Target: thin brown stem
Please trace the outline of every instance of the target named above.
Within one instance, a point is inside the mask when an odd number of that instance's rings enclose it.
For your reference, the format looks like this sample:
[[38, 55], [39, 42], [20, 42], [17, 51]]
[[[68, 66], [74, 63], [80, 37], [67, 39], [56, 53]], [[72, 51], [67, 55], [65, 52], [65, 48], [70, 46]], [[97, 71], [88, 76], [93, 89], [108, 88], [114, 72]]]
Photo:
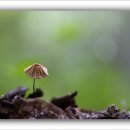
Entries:
[[33, 80], [33, 94], [35, 91], [35, 77]]

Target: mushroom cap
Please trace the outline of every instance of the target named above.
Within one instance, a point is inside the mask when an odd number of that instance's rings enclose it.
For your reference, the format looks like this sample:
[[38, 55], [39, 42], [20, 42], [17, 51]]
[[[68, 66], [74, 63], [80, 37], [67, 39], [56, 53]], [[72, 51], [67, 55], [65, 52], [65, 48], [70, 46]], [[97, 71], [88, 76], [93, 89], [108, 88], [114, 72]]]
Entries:
[[40, 79], [40, 78], [48, 76], [48, 72], [47, 68], [40, 64], [36, 63], [34, 64], [33, 64], [28, 67], [24, 69], [24, 72], [30, 77], [34, 79]]

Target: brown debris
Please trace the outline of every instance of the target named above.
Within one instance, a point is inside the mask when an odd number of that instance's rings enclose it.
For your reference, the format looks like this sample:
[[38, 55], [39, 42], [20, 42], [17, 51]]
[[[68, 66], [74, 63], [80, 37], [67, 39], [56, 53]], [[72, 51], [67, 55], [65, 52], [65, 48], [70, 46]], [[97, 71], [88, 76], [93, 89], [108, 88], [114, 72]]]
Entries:
[[44, 96], [44, 94], [42, 90], [38, 88], [37, 88], [35, 92], [30, 94], [29, 94], [27, 98], [35, 98]]
[[24, 97], [26, 92], [28, 89], [25, 87], [17, 87], [16, 89], [11, 91], [4, 95], [1, 99], [2, 100], [12, 101], [13, 98], [17, 95], [22, 96], [20, 97]]
[[75, 96], [77, 95], [77, 91], [74, 92], [66, 95], [65, 96], [57, 97], [52, 98], [51, 103], [52, 103], [57, 106], [63, 109], [63, 110], [70, 106], [76, 107], [77, 106], [75, 102]]
[[8, 93], [4, 96], [1, 98], [0, 105], [0, 118], [3, 119], [3, 118], [10, 119], [67, 119], [66, 113], [61, 109], [54, 105], [40, 98], [28, 99], [23, 98], [21, 95], [25, 94], [25, 89], [17, 88], [17, 89], [12, 91]]
[[122, 111], [118, 110], [118, 108], [114, 105], [109, 106], [108, 108], [103, 111], [101, 111], [97, 112], [92, 110], [82, 109], [78, 108], [78, 107], [75, 100], [75, 96], [77, 95], [77, 91], [66, 95], [65, 96], [53, 98], [50, 103], [41, 98], [42, 95], [43, 97], [43, 93], [42, 90], [38, 89], [37, 89], [36, 93], [30, 94], [26, 99], [25, 95], [27, 90], [27, 88], [23, 87], [19, 87], [14, 90], [4, 95], [0, 100], [0, 119], [81, 119], [79, 120], [88, 119], [130, 119], [130, 112]]

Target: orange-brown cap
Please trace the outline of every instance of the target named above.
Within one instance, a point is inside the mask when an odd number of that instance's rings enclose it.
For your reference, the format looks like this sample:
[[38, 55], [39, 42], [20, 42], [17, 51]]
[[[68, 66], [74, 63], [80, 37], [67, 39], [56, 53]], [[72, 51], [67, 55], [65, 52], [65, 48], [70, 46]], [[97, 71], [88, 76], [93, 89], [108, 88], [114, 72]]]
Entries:
[[30, 66], [24, 69], [24, 72], [30, 77], [34, 79], [40, 79], [40, 78], [48, 76], [48, 74], [47, 70], [48, 72], [47, 68], [40, 64], [36, 63], [34, 64], [33, 64]]

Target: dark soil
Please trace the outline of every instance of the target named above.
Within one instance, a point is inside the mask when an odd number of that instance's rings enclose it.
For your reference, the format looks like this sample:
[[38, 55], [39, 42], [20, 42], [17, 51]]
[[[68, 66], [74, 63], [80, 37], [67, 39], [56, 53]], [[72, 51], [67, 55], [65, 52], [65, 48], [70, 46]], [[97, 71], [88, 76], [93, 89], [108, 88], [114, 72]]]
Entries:
[[55, 97], [49, 102], [46, 101], [42, 98], [44, 94], [42, 90], [40, 89], [36, 89], [36, 92], [29, 95], [27, 96], [29, 97], [25, 97], [25, 95], [28, 89], [25, 87], [19, 87], [9, 92], [0, 98], [0, 119], [130, 119], [130, 112], [122, 111], [121, 111], [114, 105], [109, 106], [109, 107], [102, 111], [97, 112], [95, 111], [84, 109], [80, 109], [76, 103], [75, 98], [77, 94], [77, 91], [74, 92], [61, 97]]

